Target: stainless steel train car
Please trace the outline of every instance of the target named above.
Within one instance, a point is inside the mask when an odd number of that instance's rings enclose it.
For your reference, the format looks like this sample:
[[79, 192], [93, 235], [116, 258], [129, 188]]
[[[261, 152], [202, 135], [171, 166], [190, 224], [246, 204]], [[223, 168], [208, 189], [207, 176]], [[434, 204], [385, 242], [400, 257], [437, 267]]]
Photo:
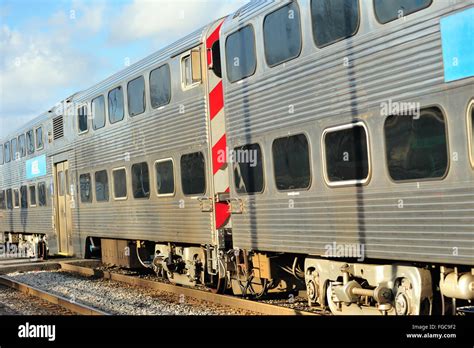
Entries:
[[186, 285], [204, 284], [216, 291], [231, 291], [237, 295], [260, 297], [272, 292], [286, 294], [305, 290], [310, 304], [328, 308], [335, 314], [386, 314], [411, 315], [454, 312], [474, 300], [474, 46], [474, 1], [414, 0], [302, 0], [298, 1], [252, 2], [233, 14], [216, 21], [100, 83], [65, 100], [37, 120], [1, 142], [0, 173], [0, 230], [5, 243], [17, 243], [34, 255], [63, 254], [120, 261], [132, 259], [175, 283]]

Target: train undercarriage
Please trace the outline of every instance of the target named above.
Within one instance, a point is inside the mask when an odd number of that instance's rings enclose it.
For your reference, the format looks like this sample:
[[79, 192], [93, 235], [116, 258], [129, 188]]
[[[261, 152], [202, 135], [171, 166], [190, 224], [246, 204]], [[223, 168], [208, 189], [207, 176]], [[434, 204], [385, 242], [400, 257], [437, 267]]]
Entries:
[[138, 258], [141, 266], [153, 269], [158, 276], [166, 279], [172, 283], [188, 286], [204, 285], [216, 292], [233, 294], [239, 296], [258, 298], [273, 296], [287, 297], [289, 301], [296, 296], [305, 292], [309, 305], [328, 310], [335, 315], [411, 315], [456, 314], [459, 308], [471, 310], [471, 303], [474, 298], [474, 269], [469, 266], [452, 266], [376, 261], [360, 263], [353, 259], [341, 259], [279, 253], [269, 253], [236, 249], [220, 250], [211, 246], [182, 245], [171, 243], [159, 243], [134, 241], [129, 245], [130, 250], [136, 247], [136, 252], [128, 254]]

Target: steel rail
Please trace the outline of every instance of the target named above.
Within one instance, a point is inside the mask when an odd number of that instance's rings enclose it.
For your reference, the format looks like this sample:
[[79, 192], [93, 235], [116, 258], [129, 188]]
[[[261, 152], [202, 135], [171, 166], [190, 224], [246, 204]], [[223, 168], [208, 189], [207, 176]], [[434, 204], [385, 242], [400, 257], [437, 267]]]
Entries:
[[250, 311], [266, 315], [317, 315], [319, 314], [265, 303], [253, 301], [232, 296], [216, 294], [211, 292], [174, 285], [116, 273], [70, 264], [72, 263], [64, 263], [60, 262], [61, 268], [63, 270], [87, 276], [94, 276], [154, 290], [168, 292], [193, 298], [199, 300], [207, 301], [215, 304], [227, 306], [238, 309]]

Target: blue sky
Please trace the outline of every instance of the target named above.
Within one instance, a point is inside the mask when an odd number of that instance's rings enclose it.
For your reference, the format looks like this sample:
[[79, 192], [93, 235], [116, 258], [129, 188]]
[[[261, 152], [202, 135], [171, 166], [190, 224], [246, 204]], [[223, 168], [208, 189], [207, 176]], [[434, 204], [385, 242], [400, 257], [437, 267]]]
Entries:
[[128, 62], [132, 64], [168, 44], [215, 19], [230, 13], [245, 4], [249, 0], [0, 0], [0, 138], [4, 137], [28, 121], [54, 106], [57, 102], [76, 92], [92, 85], [125, 67]]

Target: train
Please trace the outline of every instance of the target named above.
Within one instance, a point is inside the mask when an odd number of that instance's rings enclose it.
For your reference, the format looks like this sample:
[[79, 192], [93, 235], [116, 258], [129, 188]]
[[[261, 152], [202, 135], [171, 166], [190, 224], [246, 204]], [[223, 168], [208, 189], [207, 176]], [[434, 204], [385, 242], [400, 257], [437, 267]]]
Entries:
[[337, 314], [413, 315], [454, 314], [469, 310], [474, 296], [474, 55], [474, 0], [420, 0], [289, 0], [280, 1], [252, 1], [232, 14], [213, 22], [102, 81], [63, 100], [0, 142], [0, 242], [39, 258], [55, 255], [100, 259], [127, 266], [146, 267], [172, 283], [190, 286], [204, 285], [216, 292], [256, 298], [304, 293], [310, 304]]

